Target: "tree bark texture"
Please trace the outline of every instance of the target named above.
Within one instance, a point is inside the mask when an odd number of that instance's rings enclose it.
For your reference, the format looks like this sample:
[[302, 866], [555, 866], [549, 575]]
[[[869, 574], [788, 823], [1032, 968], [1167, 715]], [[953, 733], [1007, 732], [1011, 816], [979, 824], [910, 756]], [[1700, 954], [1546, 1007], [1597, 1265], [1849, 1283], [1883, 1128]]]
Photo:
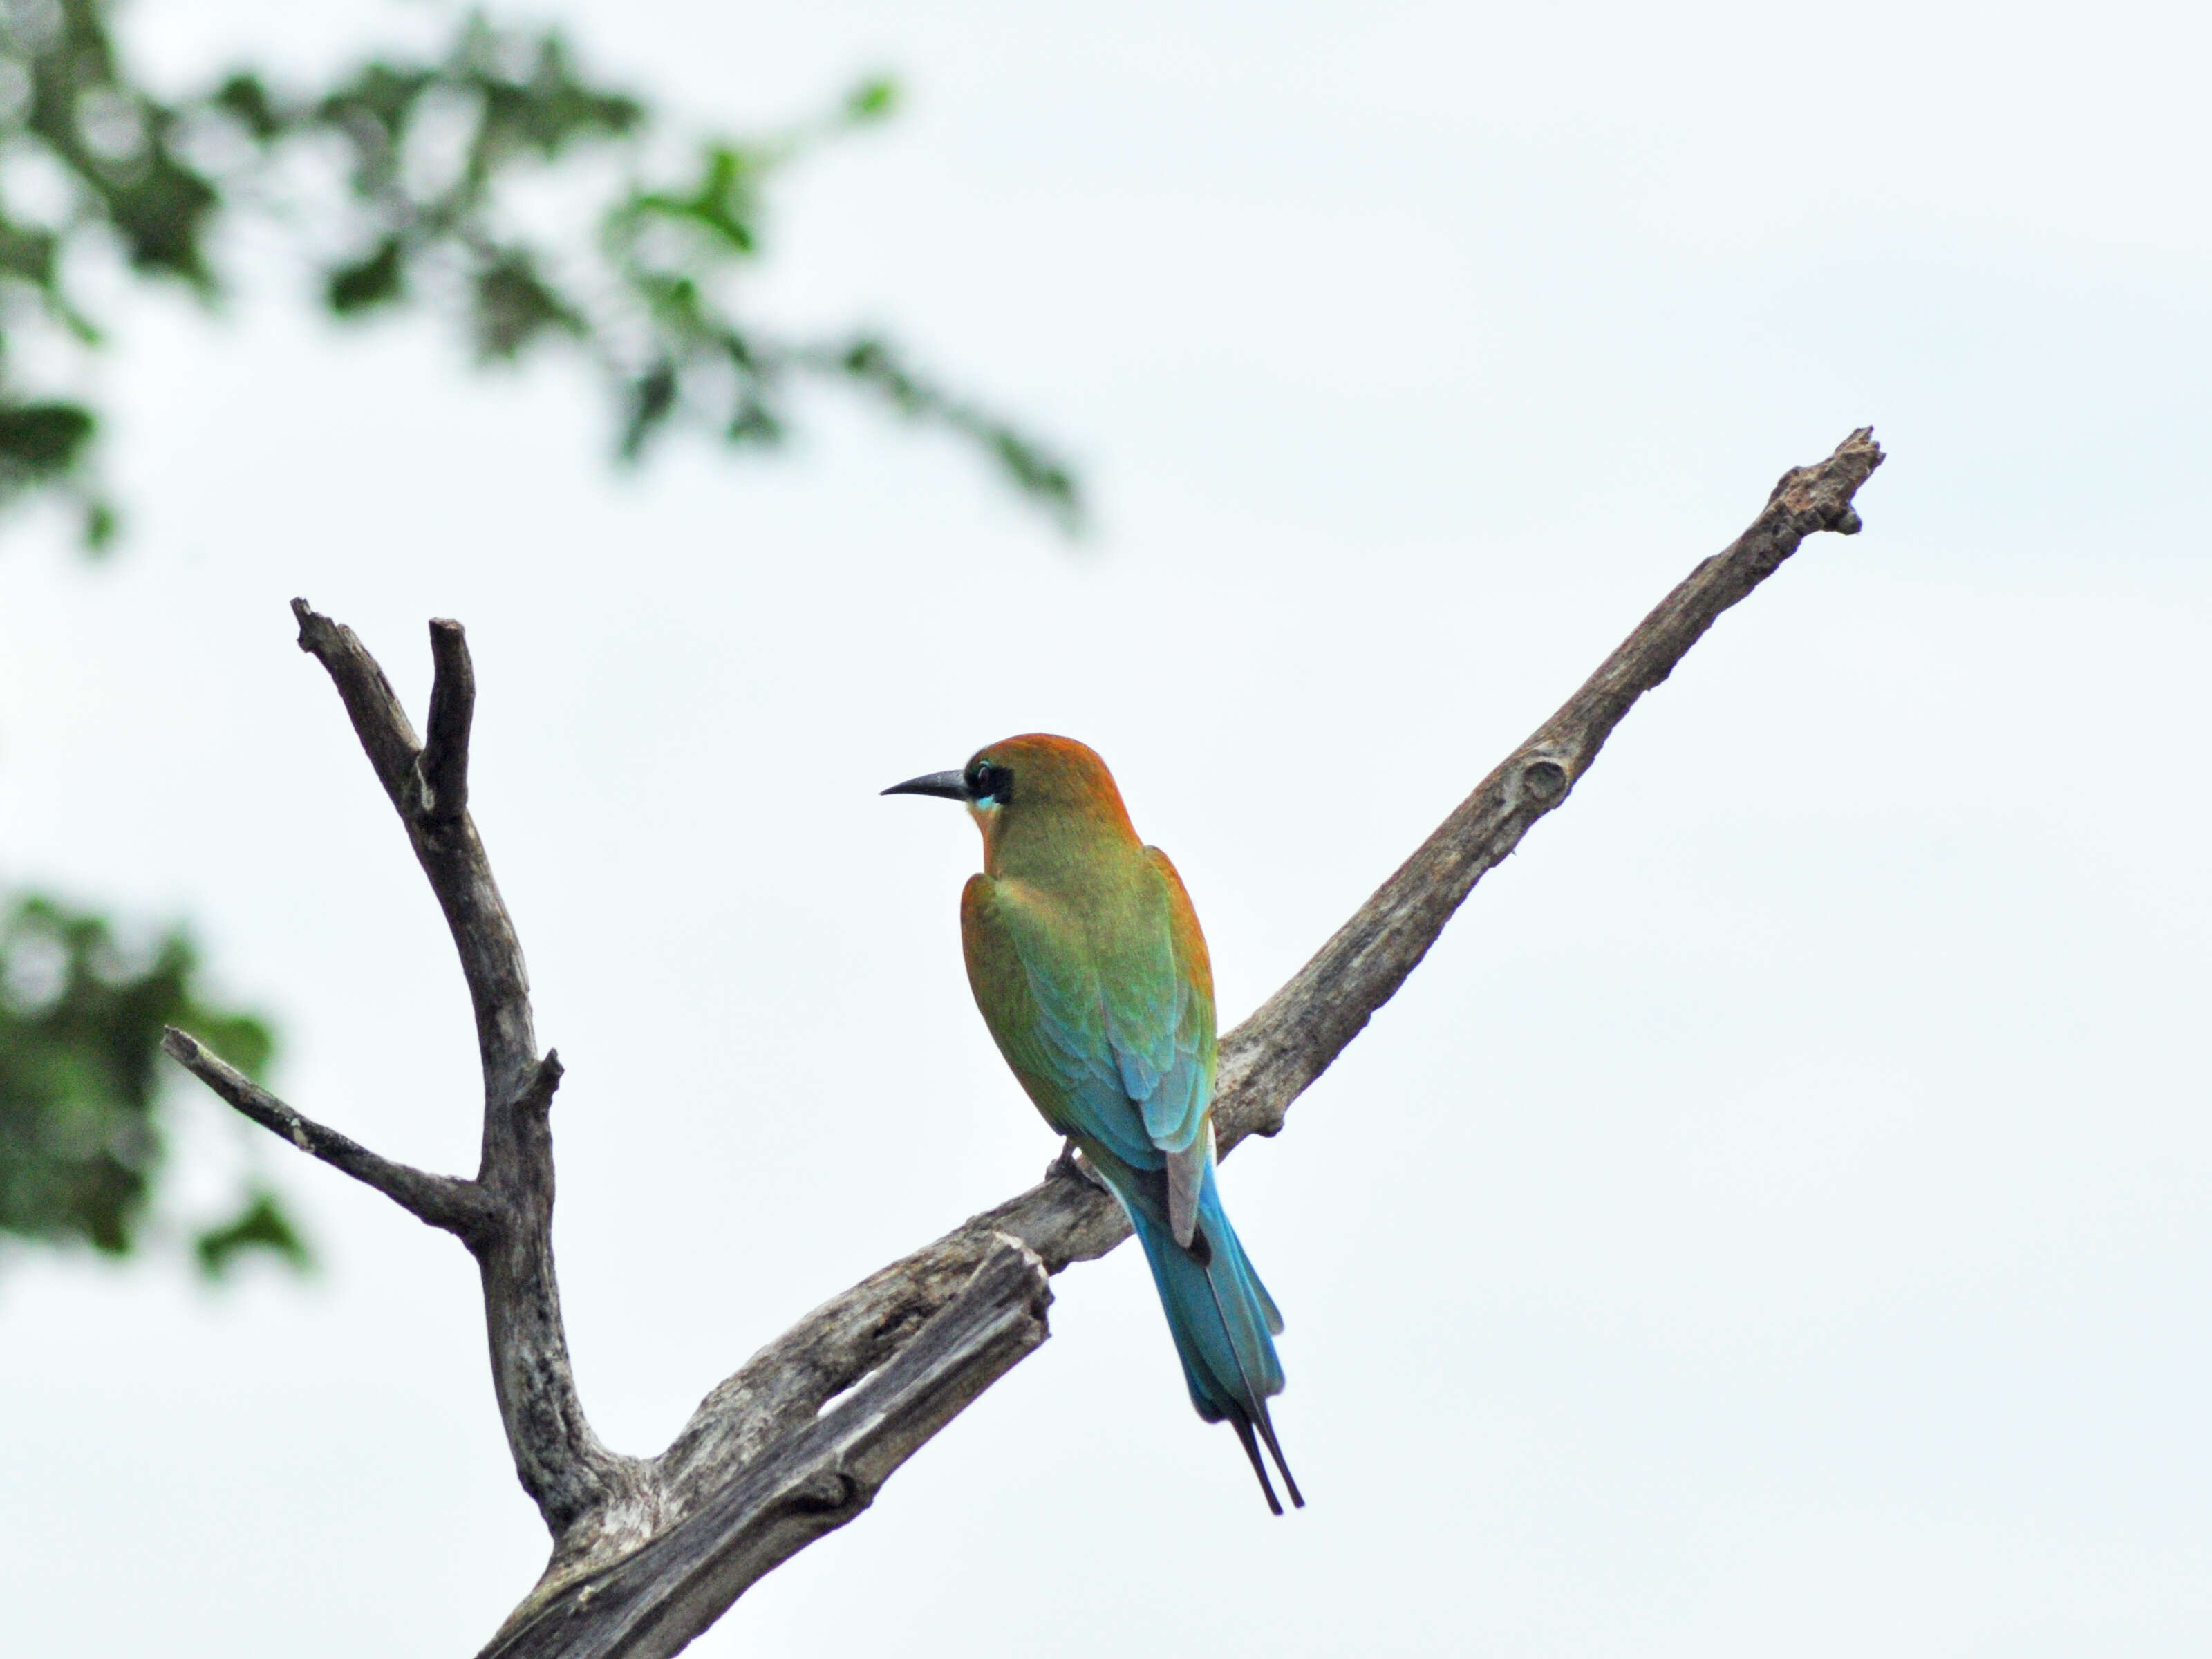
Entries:
[[[551, 1560], [479, 1659], [659, 1659], [679, 1651], [768, 1571], [864, 1510], [891, 1473], [1046, 1336], [1050, 1275], [1118, 1246], [1129, 1229], [1116, 1204], [1065, 1156], [1038, 1184], [870, 1276], [804, 1317], [708, 1394], [674, 1442], [656, 1459], [627, 1457], [602, 1445], [585, 1417], [571, 1371], [550, 1244], [555, 1168], [549, 1117], [562, 1066], [538, 1050], [521, 947], [466, 807], [474, 675], [459, 623], [429, 624], [435, 672], [426, 742], [419, 739], [380, 666], [353, 632], [295, 600], [301, 645], [325, 668], [447, 919], [474, 1006], [485, 1091], [480, 1165], [473, 1178], [438, 1176], [392, 1163], [293, 1110], [179, 1030], [167, 1033], [166, 1051], [244, 1115], [459, 1239], [477, 1260], [483, 1285], [494, 1388], [515, 1468], [554, 1538]], [[1222, 1042], [1214, 1119], [1223, 1157], [1248, 1135], [1278, 1133], [1290, 1106], [1403, 983], [1479, 880], [1567, 797], [1638, 697], [1662, 682], [1719, 615], [1747, 596], [1816, 532], [1856, 532], [1856, 493], [1884, 457], [1864, 428], [1820, 463], [1785, 473], [1750, 528], [1673, 590], [1553, 716], [1502, 762], [1296, 975]]]

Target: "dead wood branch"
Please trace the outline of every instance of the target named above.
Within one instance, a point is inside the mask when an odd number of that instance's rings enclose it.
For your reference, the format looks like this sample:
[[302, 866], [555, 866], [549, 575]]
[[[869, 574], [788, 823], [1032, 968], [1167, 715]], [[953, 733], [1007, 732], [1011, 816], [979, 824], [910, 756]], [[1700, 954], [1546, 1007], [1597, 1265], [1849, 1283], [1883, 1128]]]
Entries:
[[[549, 1115], [560, 1063], [537, 1054], [522, 952], [465, 806], [474, 676], [459, 624], [431, 623], [437, 678], [422, 744], [380, 667], [352, 632], [295, 601], [302, 643], [327, 669], [448, 920], [475, 1007], [485, 1090], [482, 1164], [473, 1182], [397, 1165], [308, 1121], [176, 1031], [164, 1046], [240, 1111], [468, 1243], [482, 1272], [495, 1389], [518, 1474], [555, 1537], [550, 1566], [484, 1653], [487, 1659], [662, 1659], [684, 1647], [767, 1571], [862, 1511], [895, 1469], [1047, 1335], [1048, 1276], [1121, 1243], [1128, 1227], [1113, 1202], [1063, 1157], [1039, 1184], [884, 1268], [814, 1310], [712, 1391], [666, 1452], [648, 1462], [605, 1449], [585, 1420], [570, 1370], [550, 1241], [555, 1175]], [[1290, 981], [1223, 1040], [1215, 1116], [1223, 1156], [1248, 1135], [1278, 1133], [1289, 1107], [1404, 982], [1479, 880], [1569, 794], [1637, 699], [1663, 681], [1713, 622], [1779, 568], [1813, 532], [1858, 531], [1854, 495], [1884, 458], [1863, 428], [1821, 463], [1786, 473], [1751, 527], [1676, 586], [1553, 716], [1493, 771]]]
[[424, 748], [380, 665], [352, 631], [295, 599], [300, 643], [327, 672], [447, 921], [474, 1007], [484, 1091], [480, 1165], [475, 1181], [490, 1222], [469, 1241], [481, 1268], [495, 1394], [519, 1477], [562, 1547], [590, 1538], [633, 1545], [651, 1534], [654, 1505], [641, 1462], [611, 1452], [593, 1435], [576, 1394], [562, 1323], [550, 1241], [555, 1173], [548, 1114], [561, 1072], [556, 1056], [537, 1054], [527, 975], [520, 942], [465, 802], [475, 680], [463, 629], [443, 618], [429, 624], [435, 675], [430, 702], [431, 744]]
[[167, 1026], [161, 1041], [161, 1048], [240, 1113], [303, 1151], [383, 1194], [422, 1221], [467, 1240], [482, 1236], [491, 1224], [488, 1202], [474, 1182], [430, 1174], [380, 1157], [340, 1133], [307, 1118], [209, 1051], [191, 1035]]
[[545, 1601], [535, 1614], [520, 1611], [482, 1659], [603, 1659], [675, 1653], [715, 1620], [746, 1588], [800, 1549], [864, 1511], [889, 1476], [979, 1394], [1047, 1338], [1045, 1310], [1051, 1298], [1045, 1264], [1018, 1240], [1000, 1235], [953, 1299], [922, 1325], [887, 1364], [830, 1408], [767, 1449], [641, 1548]]

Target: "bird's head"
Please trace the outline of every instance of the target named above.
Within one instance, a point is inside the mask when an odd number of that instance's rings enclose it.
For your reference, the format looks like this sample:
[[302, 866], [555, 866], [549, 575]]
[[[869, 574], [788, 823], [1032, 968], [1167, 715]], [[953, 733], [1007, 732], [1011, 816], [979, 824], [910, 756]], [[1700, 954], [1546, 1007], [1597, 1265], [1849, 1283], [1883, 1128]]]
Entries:
[[1111, 774], [1096, 752], [1076, 740], [1047, 734], [1024, 734], [979, 749], [961, 770], [925, 775], [893, 786], [882, 793], [930, 795], [965, 803], [982, 831], [988, 867], [1003, 850], [1036, 840], [1101, 834], [1133, 842], [1136, 836]]

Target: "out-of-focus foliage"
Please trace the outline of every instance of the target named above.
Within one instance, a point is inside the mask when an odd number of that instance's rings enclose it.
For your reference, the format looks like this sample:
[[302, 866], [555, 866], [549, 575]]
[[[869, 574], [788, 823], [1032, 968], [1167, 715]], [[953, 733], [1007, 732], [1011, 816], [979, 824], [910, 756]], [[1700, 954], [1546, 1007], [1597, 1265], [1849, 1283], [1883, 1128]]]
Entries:
[[[556, 34], [456, 13], [441, 49], [380, 56], [321, 88], [288, 86], [250, 66], [185, 96], [169, 97], [134, 78], [116, 38], [111, 0], [0, 0], [0, 503], [36, 496], [73, 503], [90, 551], [109, 545], [118, 520], [98, 479], [100, 411], [70, 389], [106, 337], [89, 295], [134, 281], [167, 284], [213, 305], [227, 292], [223, 258], [238, 221], [287, 241], [309, 272], [311, 304], [347, 325], [413, 309], [444, 314], [483, 366], [564, 350], [594, 371], [610, 396], [616, 453], [633, 462], [671, 428], [690, 424], [738, 447], [775, 445], [787, 431], [793, 386], [807, 380], [841, 384], [973, 441], [1019, 490], [1073, 529], [1081, 501], [1066, 467], [1012, 426], [945, 390], [865, 330], [798, 338], [750, 323], [737, 306], [744, 276], [763, 248], [766, 191], [777, 172], [816, 144], [885, 118], [897, 101], [890, 82], [867, 81], [820, 121], [767, 138], [684, 140], [643, 97], [594, 82]], [[125, 1255], [145, 1236], [160, 1158], [158, 1042], [163, 1024], [181, 1024], [251, 1073], [269, 1058], [268, 1027], [204, 1001], [189, 940], [173, 933], [141, 961], [128, 957], [104, 920], [46, 899], [16, 896], [0, 923], [0, 1235]], [[304, 1266], [307, 1251], [275, 1195], [256, 1185], [240, 1194], [234, 1218], [197, 1236], [192, 1254], [211, 1276], [257, 1250]]]
[[[98, 347], [102, 333], [79, 299], [87, 263], [108, 254], [131, 273], [215, 299], [224, 287], [216, 251], [225, 219], [246, 213], [306, 240], [301, 252], [322, 270], [319, 301], [340, 319], [423, 306], [454, 313], [478, 362], [507, 363], [550, 346], [571, 349], [595, 366], [614, 398], [619, 454], [632, 460], [672, 424], [698, 424], [738, 447], [774, 443], [785, 433], [794, 380], [840, 380], [977, 442], [1018, 489], [1073, 528], [1080, 514], [1077, 484], [1065, 466], [1017, 428], [933, 384], [871, 333], [797, 340], [750, 325], [735, 308], [735, 288], [763, 246], [763, 191], [775, 172], [816, 143], [887, 116], [896, 102], [890, 82], [866, 82], [822, 122], [763, 141], [707, 140], [670, 177], [656, 177], [665, 124], [644, 98], [595, 83], [580, 70], [556, 33], [497, 27], [478, 13], [461, 19], [442, 53], [377, 58], [324, 89], [284, 88], [246, 68], [202, 94], [168, 101], [131, 79], [115, 42], [107, 0], [0, 0], [0, 499], [44, 491], [75, 500], [89, 549], [106, 546], [118, 522], [92, 469], [100, 418], [84, 402], [35, 383], [23, 348], [35, 338], [41, 362]], [[565, 230], [526, 230], [516, 201], [550, 179], [599, 193], [598, 207]], [[34, 208], [13, 185], [28, 173], [56, 199]]]
[[[158, 1114], [162, 1081], [159, 1043], [165, 1024], [186, 1029], [250, 1073], [265, 1069], [274, 1046], [268, 1025], [255, 1016], [210, 1006], [197, 982], [198, 957], [187, 936], [173, 931], [142, 952], [124, 950], [106, 921], [39, 896], [15, 900], [0, 922], [0, 1233], [46, 1243], [87, 1245], [107, 1255], [124, 1256], [142, 1243], [164, 1149]], [[240, 1195], [233, 1217], [198, 1234], [191, 1249], [203, 1272], [214, 1278], [256, 1249], [304, 1268], [310, 1261], [306, 1245], [274, 1194], [256, 1185]]]

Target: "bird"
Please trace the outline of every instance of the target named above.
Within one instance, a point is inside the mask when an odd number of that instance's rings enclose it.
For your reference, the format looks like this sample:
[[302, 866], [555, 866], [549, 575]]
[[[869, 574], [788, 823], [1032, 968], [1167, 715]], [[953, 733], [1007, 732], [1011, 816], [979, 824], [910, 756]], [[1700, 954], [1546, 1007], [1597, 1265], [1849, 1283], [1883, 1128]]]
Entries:
[[975, 1002], [1004, 1059], [1048, 1126], [1068, 1139], [1126, 1212], [1146, 1254], [1197, 1415], [1231, 1424], [1273, 1514], [1284, 1514], [1259, 1449], [1265, 1444], [1294, 1506], [1305, 1504], [1281, 1450], [1267, 1403], [1285, 1384], [1273, 1340], [1284, 1322], [1230, 1223], [1218, 1191], [1212, 1113], [1218, 1042], [1209, 953], [1193, 905], [1171, 861], [1139, 839], [1109, 768], [1092, 749], [1069, 738], [1030, 732], [985, 746], [962, 769], [920, 775], [882, 791], [962, 801], [982, 832], [984, 870], [968, 879], [960, 903], [964, 961]]

